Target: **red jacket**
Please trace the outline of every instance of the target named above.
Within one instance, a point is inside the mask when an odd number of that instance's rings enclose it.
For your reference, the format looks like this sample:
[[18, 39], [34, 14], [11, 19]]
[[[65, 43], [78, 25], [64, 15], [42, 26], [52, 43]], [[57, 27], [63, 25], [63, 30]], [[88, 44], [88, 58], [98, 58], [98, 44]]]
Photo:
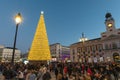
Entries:
[[91, 76], [93, 74], [90, 68], [88, 68], [87, 71], [87, 73], [91, 74], [89, 75]]

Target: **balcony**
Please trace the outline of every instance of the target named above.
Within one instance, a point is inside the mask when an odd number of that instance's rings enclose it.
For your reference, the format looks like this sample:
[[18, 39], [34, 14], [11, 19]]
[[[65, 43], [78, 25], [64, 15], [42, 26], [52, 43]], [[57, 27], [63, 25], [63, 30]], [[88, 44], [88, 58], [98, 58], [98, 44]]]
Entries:
[[102, 49], [105, 50], [119, 50], [120, 48], [109, 48], [107, 49]]

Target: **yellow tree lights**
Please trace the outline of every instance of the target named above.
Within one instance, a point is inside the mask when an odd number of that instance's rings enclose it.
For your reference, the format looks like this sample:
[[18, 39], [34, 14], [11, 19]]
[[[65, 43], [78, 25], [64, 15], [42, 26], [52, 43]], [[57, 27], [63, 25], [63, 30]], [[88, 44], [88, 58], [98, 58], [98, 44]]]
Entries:
[[41, 12], [40, 20], [39, 21], [37, 26], [36, 33], [35, 33], [33, 41], [28, 55], [28, 60], [31, 61], [39, 61], [50, 60], [51, 58], [50, 50], [49, 45], [47, 34], [45, 25], [43, 12]]

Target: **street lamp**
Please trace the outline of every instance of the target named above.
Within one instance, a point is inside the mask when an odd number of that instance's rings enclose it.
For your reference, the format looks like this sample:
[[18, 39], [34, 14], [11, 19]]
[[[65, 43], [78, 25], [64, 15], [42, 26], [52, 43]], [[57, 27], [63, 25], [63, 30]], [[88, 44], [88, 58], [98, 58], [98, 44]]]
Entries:
[[18, 29], [19, 24], [22, 22], [22, 17], [20, 13], [19, 13], [14, 17], [16, 24], [16, 28], [14, 40], [13, 50], [11, 63], [14, 64], [14, 57], [16, 45], [16, 41]]
[[84, 33], [82, 33], [82, 38], [81, 36], [80, 40], [83, 44], [83, 51], [85, 62], [86, 62], [85, 52], [85, 48], [84, 45], [85, 41], [89, 40], [84, 36]]
[[84, 42], [88, 40], [84, 35], [84, 33], [82, 33], [82, 38], [81, 36], [80, 41], [84, 43]]

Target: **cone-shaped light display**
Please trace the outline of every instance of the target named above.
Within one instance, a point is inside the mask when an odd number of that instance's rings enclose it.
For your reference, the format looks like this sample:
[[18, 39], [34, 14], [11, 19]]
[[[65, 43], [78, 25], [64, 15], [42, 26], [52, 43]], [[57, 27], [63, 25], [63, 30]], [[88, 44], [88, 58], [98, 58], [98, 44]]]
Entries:
[[39, 21], [37, 26], [36, 33], [35, 33], [33, 41], [28, 55], [28, 60], [32, 61], [36, 61], [49, 60], [51, 59], [51, 57], [49, 45], [47, 34], [46, 30], [46, 26], [45, 25], [43, 12], [41, 12], [40, 20]]

